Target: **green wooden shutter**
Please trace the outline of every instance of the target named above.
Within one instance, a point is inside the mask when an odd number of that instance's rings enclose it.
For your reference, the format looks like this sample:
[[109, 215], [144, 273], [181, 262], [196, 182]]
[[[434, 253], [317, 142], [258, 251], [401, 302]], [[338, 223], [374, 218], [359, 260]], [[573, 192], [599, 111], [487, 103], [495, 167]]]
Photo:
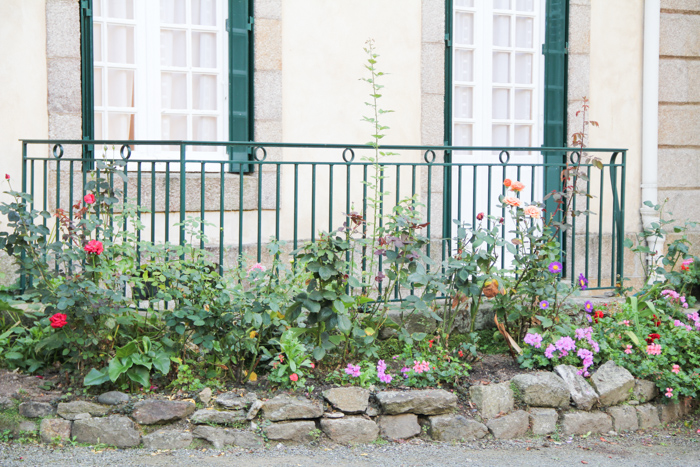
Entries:
[[[94, 82], [93, 59], [93, 35], [92, 0], [80, 0], [80, 24], [81, 36], [80, 40], [81, 54], [81, 90], [82, 106], [81, 110], [82, 124], [82, 140], [94, 140]], [[92, 146], [83, 146], [83, 158], [93, 158], [94, 154]], [[84, 163], [82, 167], [86, 170], [92, 169], [92, 162]]]
[[[544, 87], [544, 123], [543, 146], [548, 147], [566, 147], [567, 143], [567, 49], [568, 27], [568, 0], [547, 0], [546, 11], [545, 36], [545, 43], [543, 49], [545, 64]], [[549, 193], [553, 190], [560, 190], [560, 167], [547, 167], [545, 171], [544, 184], [544, 194]], [[564, 152], [543, 152], [544, 163], [560, 163], [565, 156]], [[548, 200], [546, 207], [548, 212], [553, 212], [556, 207], [552, 200]]]
[[[228, 38], [229, 82], [229, 141], [253, 141], [252, 59], [252, 31], [253, 27], [252, 6], [252, 0], [229, 0], [229, 17], [227, 23]], [[229, 157], [231, 161], [248, 161], [250, 157], [250, 149], [239, 147], [234, 147], [229, 150]], [[253, 169], [249, 164], [230, 164], [230, 170], [234, 172], [242, 171], [247, 172]]]

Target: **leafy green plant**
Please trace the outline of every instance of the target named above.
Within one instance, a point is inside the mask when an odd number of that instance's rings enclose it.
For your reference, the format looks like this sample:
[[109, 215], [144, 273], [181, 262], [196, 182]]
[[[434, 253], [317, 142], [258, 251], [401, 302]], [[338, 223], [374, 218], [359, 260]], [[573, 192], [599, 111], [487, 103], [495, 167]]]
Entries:
[[301, 388], [305, 386], [307, 378], [313, 377], [307, 369], [313, 368], [314, 364], [311, 360], [305, 345], [301, 343], [298, 336], [302, 334], [304, 330], [297, 328], [287, 330], [280, 336], [279, 340], [273, 340], [272, 343], [279, 346], [280, 353], [275, 355], [270, 352], [265, 348], [262, 349], [263, 359], [269, 362], [269, 366], [271, 370], [268, 377], [270, 381], [281, 385], [285, 387], [294, 387]]

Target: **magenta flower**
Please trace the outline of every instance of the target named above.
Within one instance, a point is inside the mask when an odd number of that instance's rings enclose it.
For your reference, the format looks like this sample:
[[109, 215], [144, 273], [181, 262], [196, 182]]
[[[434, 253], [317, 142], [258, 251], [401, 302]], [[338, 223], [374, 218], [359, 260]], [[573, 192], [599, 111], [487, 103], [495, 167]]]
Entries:
[[546, 349], [544, 354], [546, 358], [550, 359], [552, 358], [555, 351], [556, 351], [556, 347], [552, 344], [549, 344], [547, 348]]
[[676, 374], [678, 374], [680, 371], [680, 366], [678, 364], [674, 364], [671, 371]]
[[594, 307], [591, 301], [586, 301], [584, 305], [584, 308], [587, 313], [591, 313], [594, 311]]
[[578, 281], [579, 287], [580, 285], [581, 290], [585, 290], [588, 286], [589, 282], [586, 278], [583, 273], [580, 273]]
[[344, 370], [346, 374], [350, 376], [355, 378], [360, 376], [361, 370], [360, 366], [356, 365], [348, 364], [346, 369]]
[[562, 263], [555, 261], [549, 264], [548, 268], [550, 273], [554, 274], [558, 274], [562, 271], [563, 267], [562, 268]]
[[669, 398], [672, 398], [673, 396], [673, 389], [671, 388], [666, 388], [666, 391], [665, 396]]
[[627, 345], [625, 351], [623, 351], [627, 354], [633, 354], [632, 345]]
[[541, 348], [542, 337], [540, 334], [536, 333], [532, 334], [533, 333], [529, 333], [525, 336], [524, 341], [524, 343], [528, 344], [535, 347], [536, 348]]
[[646, 352], [650, 355], [660, 355], [661, 353], [661, 345], [659, 344], [649, 344], [647, 347]]
[[539, 306], [541, 309], [546, 310], [549, 306], [549, 302], [545, 300], [541, 300], [543, 301], [540, 301]]

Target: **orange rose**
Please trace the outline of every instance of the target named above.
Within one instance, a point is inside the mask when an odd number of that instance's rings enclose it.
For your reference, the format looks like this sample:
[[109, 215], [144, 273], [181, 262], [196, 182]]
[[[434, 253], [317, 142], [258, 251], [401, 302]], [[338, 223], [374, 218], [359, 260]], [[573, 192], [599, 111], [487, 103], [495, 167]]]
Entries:
[[519, 207], [521, 206], [521, 202], [519, 198], [515, 197], [505, 197], [503, 200], [504, 203], [509, 205], [512, 206]]
[[524, 211], [525, 215], [530, 217], [534, 219], [540, 219], [542, 214], [541, 208], [538, 207], [533, 205], [529, 205], [524, 208]]
[[505, 187], [510, 187], [512, 183], [513, 182], [509, 179], [505, 179], [503, 183]]
[[518, 181], [512, 182], [510, 189], [511, 191], [518, 192], [522, 191], [525, 187], [525, 186], [522, 182]]

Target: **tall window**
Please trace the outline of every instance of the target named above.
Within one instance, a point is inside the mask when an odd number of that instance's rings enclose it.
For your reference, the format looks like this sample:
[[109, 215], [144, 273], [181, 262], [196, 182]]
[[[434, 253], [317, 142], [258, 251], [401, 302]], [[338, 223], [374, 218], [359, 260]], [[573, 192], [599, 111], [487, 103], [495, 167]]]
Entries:
[[[83, 49], [83, 67], [91, 67], [92, 77], [83, 72], [84, 100], [90, 101], [86, 96], [86, 81], [92, 81], [92, 114], [84, 112], [84, 136], [96, 139], [127, 140], [135, 139], [224, 141], [229, 140], [248, 140], [251, 134], [250, 61], [250, 33], [253, 19], [249, 17], [249, 0], [83, 0], [82, 17], [88, 16], [92, 33], [85, 34], [87, 28], [83, 19], [83, 41], [91, 40], [92, 64]], [[188, 147], [188, 152], [208, 157], [228, 157], [225, 148], [210, 146]], [[178, 155], [178, 147], [149, 147], [148, 157], [166, 157]], [[85, 124], [87, 119], [92, 119], [94, 135], [90, 135], [90, 125]]]

